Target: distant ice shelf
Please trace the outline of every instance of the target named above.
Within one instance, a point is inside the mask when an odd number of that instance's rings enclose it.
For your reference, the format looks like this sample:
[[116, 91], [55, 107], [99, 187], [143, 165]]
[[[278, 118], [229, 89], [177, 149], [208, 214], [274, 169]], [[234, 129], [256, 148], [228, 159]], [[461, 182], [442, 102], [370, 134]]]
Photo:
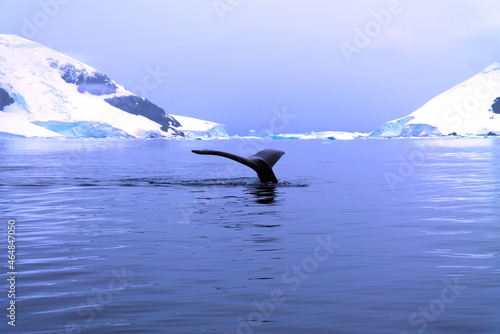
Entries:
[[354, 132], [332, 131], [311, 132], [307, 133], [293, 134], [291, 133], [285, 134], [259, 133], [253, 130], [251, 130], [249, 134], [249, 138], [259, 138], [282, 139], [300, 139], [304, 140], [311, 139], [334, 140], [350, 140], [358, 138], [366, 137], [369, 135], [366, 133]]

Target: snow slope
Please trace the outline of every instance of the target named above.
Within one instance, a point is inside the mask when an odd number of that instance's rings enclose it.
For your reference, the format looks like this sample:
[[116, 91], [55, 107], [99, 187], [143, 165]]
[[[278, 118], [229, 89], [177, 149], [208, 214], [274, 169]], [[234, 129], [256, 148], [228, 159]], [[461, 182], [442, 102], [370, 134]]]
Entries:
[[439, 136], [453, 134], [465, 136], [473, 135], [500, 134], [500, 63], [494, 63], [476, 75], [432, 99], [414, 112], [404, 117], [387, 122], [370, 134], [370, 136], [381, 137]]
[[54, 132], [49, 130], [45, 128], [31, 123], [25, 120], [19, 118], [15, 115], [4, 112], [0, 112], [0, 137], [5, 136], [9, 136], [32, 137], [34, 136], [39, 137], [58, 137], [63, 135]]
[[170, 115], [180, 122], [181, 126], [178, 127], [179, 130], [189, 134], [190, 136], [203, 137], [205, 136], [215, 138], [228, 138], [229, 136], [224, 125], [216, 123], [193, 118], [184, 116], [174, 115]]
[[216, 123], [188, 118], [182, 119], [189, 122], [184, 124], [148, 100], [133, 94], [102, 73], [91, 67], [44, 46], [17, 36], [0, 34], [0, 135], [9, 135], [50, 137], [57, 136], [86, 137], [180, 137], [194, 135], [201, 136], [226, 135], [224, 126]]

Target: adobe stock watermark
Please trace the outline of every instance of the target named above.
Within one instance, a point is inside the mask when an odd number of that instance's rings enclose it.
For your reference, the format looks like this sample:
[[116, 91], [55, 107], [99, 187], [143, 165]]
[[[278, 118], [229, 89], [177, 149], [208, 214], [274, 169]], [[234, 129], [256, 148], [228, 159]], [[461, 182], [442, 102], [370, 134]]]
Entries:
[[219, 18], [220, 21], [224, 21], [226, 14], [232, 12], [243, 3], [243, 0], [213, 0], [212, 5]]
[[[478, 109], [481, 103], [491, 98], [492, 94], [496, 93], [495, 84], [492, 80], [487, 79], [491, 77], [485, 77], [481, 74], [478, 78], [480, 84], [476, 86], [474, 90], [471, 94], [463, 96], [461, 103], [454, 104], [452, 108], [448, 108], [442, 115], [445, 122], [450, 124], [450, 128], [459, 127], [463, 124], [463, 122], [470, 118], [473, 112]], [[493, 104], [493, 99], [490, 104]], [[494, 114], [492, 111], [492, 118]]]
[[406, 179], [414, 175], [416, 171], [425, 161], [429, 156], [436, 148], [432, 145], [424, 145], [420, 148], [412, 150], [408, 156], [406, 157], [401, 154], [398, 158], [399, 162], [395, 171], [387, 171], [383, 174], [388, 185], [391, 190], [395, 190], [398, 184], [406, 181]]
[[22, 17], [22, 24], [21, 33], [24, 38], [31, 39], [35, 37], [39, 32], [39, 31], [45, 27], [50, 23], [51, 19], [55, 18], [59, 13], [63, 5], [66, 5], [73, 0], [40, 0], [36, 3], [38, 3], [39, 9], [30, 17]]
[[351, 63], [353, 55], [361, 53], [363, 49], [369, 46], [372, 40], [380, 36], [385, 28], [387, 28], [391, 23], [395, 15], [399, 15], [404, 9], [399, 0], [390, 0], [387, 4], [386, 8], [376, 11], [371, 11], [370, 16], [371, 14], [372, 19], [365, 23], [363, 27], [356, 26], [354, 29], [354, 34], [352, 43], [349, 43], [342, 41], [339, 46], [344, 57], [347, 63]]
[[[439, 297], [430, 301], [428, 305], [419, 308], [417, 312], [411, 313], [408, 319], [409, 325], [416, 328], [416, 333], [423, 333], [428, 328], [429, 324], [437, 320], [437, 317], [445, 311], [448, 305], [453, 303], [461, 295], [463, 291], [467, 289], [467, 285], [460, 285], [456, 276], [453, 282], [447, 279], [444, 280], [445, 288], [442, 289]], [[399, 334], [411, 334], [407, 331], [403, 331]]]
[[[281, 109], [273, 108], [271, 117], [269, 120], [267, 127], [255, 132], [258, 140], [250, 142], [245, 142], [241, 144], [238, 148], [239, 154], [250, 154], [256, 150], [259, 151], [265, 148], [263, 142], [266, 137], [271, 136], [278, 133], [282, 133], [291, 123], [297, 116], [295, 113], [289, 113], [286, 106], [283, 106]], [[258, 137], [260, 133], [264, 137]]]
[[154, 66], [156, 67], [147, 66], [145, 70], [146, 72], [142, 80], [141, 85], [138, 85], [132, 88], [131, 91], [133, 93], [144, 98], [147, 98], [148, 93], [154, 90], [158, 89], [165, 79], [170, 75], [168, 72], [162, 71], [159, 65]]
[[[210, 199], [219, 195], [220, 191], [220, 187], [211, 187], [207, 185], [203, 185], [204, 195], [202, 198], [195, 198], [190, 201], [180, 203], [178, 207], [182, 216], [180, 223], [191, 223], [191, 216], [209, 203]], [[292, 121], [298, 115], [288, 112], [286, 105], [280, 109], [276, 108], [272, 108], [272, 115], [269, 120], [268, 127], [261, 130], [262, 133], [271, 133], [280, 132], [286, 129]], [[265, 138], [256, 137], [255, 139], [249, 140], [244, 140], [238, 147], [236, 154], [244, 156], [251, 155], [266, 148], [264, 143]], [[214, 179], [220, 179], [224, 177], [228, 178], [235, 177], [243, 170], [246, 168], [239, 164], [232, 162], [226, 163], [224, 171], [220, 173], [215, 173], [211, 172], [209, 176]]]
[[[303, 281], [309, 279], [312, 274], [317, 271], [321, 263], [326, 261], [334, 254], [334, 250], [342, 246], [338, 243], [333, 242], [331, 234], [324, 238], [320, 237], [317, 238], [317, 243], [312, 255], [305, 257], [300, 264], [294, 264], [281, 275], [281, 282], [288, 287], [288, 292], [293, 292], [299, 289]], [[256, 328], [261, 326], [267, 317], [268, 318], [275, 312], [277, 305], [282, 304], [287, 300], [285, 290], [276, 288], [271, 291], [268, 298], [261, 301], [255, 300], [253, 302], [254, 310], [248, 313], [247, 317], [237, 317], [238, 325], [236, 333], [240, 334], [252, 334]]]
[[7, 314], [6, 314], [8, 321], [7, 320], [8, 325], [15, 327], [16, 325], [16, 296], [17, 290], [16, 286], [17, 278], [16, 248], [16, 221], [11, 219], [7, 221], [7, 231], [6, 235], [7, 243], [7, 275], [8, 289], [7, 294], [8, 300]]
[[94, 297], [87, 297], [86, 301], [78, 305], [76, 312], [78, 316], [84, 318], [80, 321], [68, 321], [65, 326], [63, 331], [57, 332], [57, 334], [78, 334], [82, 332], [83, 328], [92, 322], [96, 318], [98, 313], [103, 311], [106, 306], [112, 303], [113, 299], [127, 287], [131, 283], [130, 278], [126, 275], [125, 268], [121, 268], [121, 271], [115, 270], [111, 271], [112, 276], [108, 281], [106, 289], [97, 293]]
[[[240, 155], [245, 156], [249, 156], [266, 148], [265, 142], [268, 140], [267, 136], [283, 132], [292, 122], [297, 116], [297, 114], [289, 112], [287, 107], [283, 106], [281, 109], [277, 108], [273, 108], [268, 122], [268, 126], [257, 132], [265, 135], [262, 137], [256, 137], [249, 140], [244, 140], [238, 145], [237, 152]], [[243, 170], [247, 169], [242, 164], [226, 163], [226, 174], [230, 177], [234, 177]]]
[[[182, 218], [182, 220], [178, 223], [185, 224], [191, 224], [192, 220], [191, 216], [204, 207], [209, 203], [210, 199], [218, 196], [220, 192], [220, 187], [211, 187], [208, 185], [203, 185], [202, 189], [203, 197], [195, 197], [189, 201], [182, 202], [178, 205]], [[219, 179], [221, 175], [211, 172], [207, 176], [213, 179]]]

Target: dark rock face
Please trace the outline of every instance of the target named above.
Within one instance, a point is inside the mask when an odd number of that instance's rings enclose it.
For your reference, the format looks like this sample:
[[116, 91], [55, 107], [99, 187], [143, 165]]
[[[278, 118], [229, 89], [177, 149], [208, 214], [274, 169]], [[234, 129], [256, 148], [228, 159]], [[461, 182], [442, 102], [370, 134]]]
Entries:
[[492, 109], [495, 114], [500, 114], [500, 97], [497, 97], [494, 101], [494, 103], [492, 105]]
[[61, 77], [65, 82], [74, 84], [78, 86], [77, 90], [81, 93], [87, 92], [93, 95], [105, 95], [112, 94], [116, 93], [116, 85], [104, 74], [99, 72], [95, 72], [90, 74], [84, 71], [78, 70], [71, 64], [68, 64], [60, 67], [60, 71]]
[[161, 130], [166, 131], [170, 129], [177, 135], [184, 136], [182, 132], [172, 127], [180, 127], [182, 125], [173, 117], [165, 113], [165, 111], [148, 100], [138, 96], [131, 95], [127, 96], [114, 97], [105, 99], [106, 102], [113, 106], [131, 114], [143, 116], [161, 125]]
[[116, 93], [117, 86], [112, 81], [109, 77], [102, 73], [97, 71], [90, 73], [85, 70], [80, 70], [71, 64], [59, 65], [54, 59], [48, 59], [51, 67], [59, 69], [60, 76], [65, 82], [77, 85], [78, 92], [83, 93], [87, 92], [93, 95], [107, 95]]
[[8, 92], [1, 88], [0, 89], [0, 111], [3, 111], [4, 107], [5, 107], [13, 103], [14, 103], [14, 99], [8, 94]]

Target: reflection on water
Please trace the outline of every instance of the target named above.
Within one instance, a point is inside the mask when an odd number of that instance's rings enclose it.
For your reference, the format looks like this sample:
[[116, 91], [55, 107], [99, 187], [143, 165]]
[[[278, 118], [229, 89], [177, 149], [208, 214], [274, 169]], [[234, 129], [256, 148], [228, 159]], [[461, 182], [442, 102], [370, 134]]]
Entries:
[[246, 189], [246, 193], [253, 195], [256, 197], [256, 202], [260, 204], [271, 204], [275, 202], [276, 200], [276, 185], [268, 184], [263, 184], [252, 187]]

